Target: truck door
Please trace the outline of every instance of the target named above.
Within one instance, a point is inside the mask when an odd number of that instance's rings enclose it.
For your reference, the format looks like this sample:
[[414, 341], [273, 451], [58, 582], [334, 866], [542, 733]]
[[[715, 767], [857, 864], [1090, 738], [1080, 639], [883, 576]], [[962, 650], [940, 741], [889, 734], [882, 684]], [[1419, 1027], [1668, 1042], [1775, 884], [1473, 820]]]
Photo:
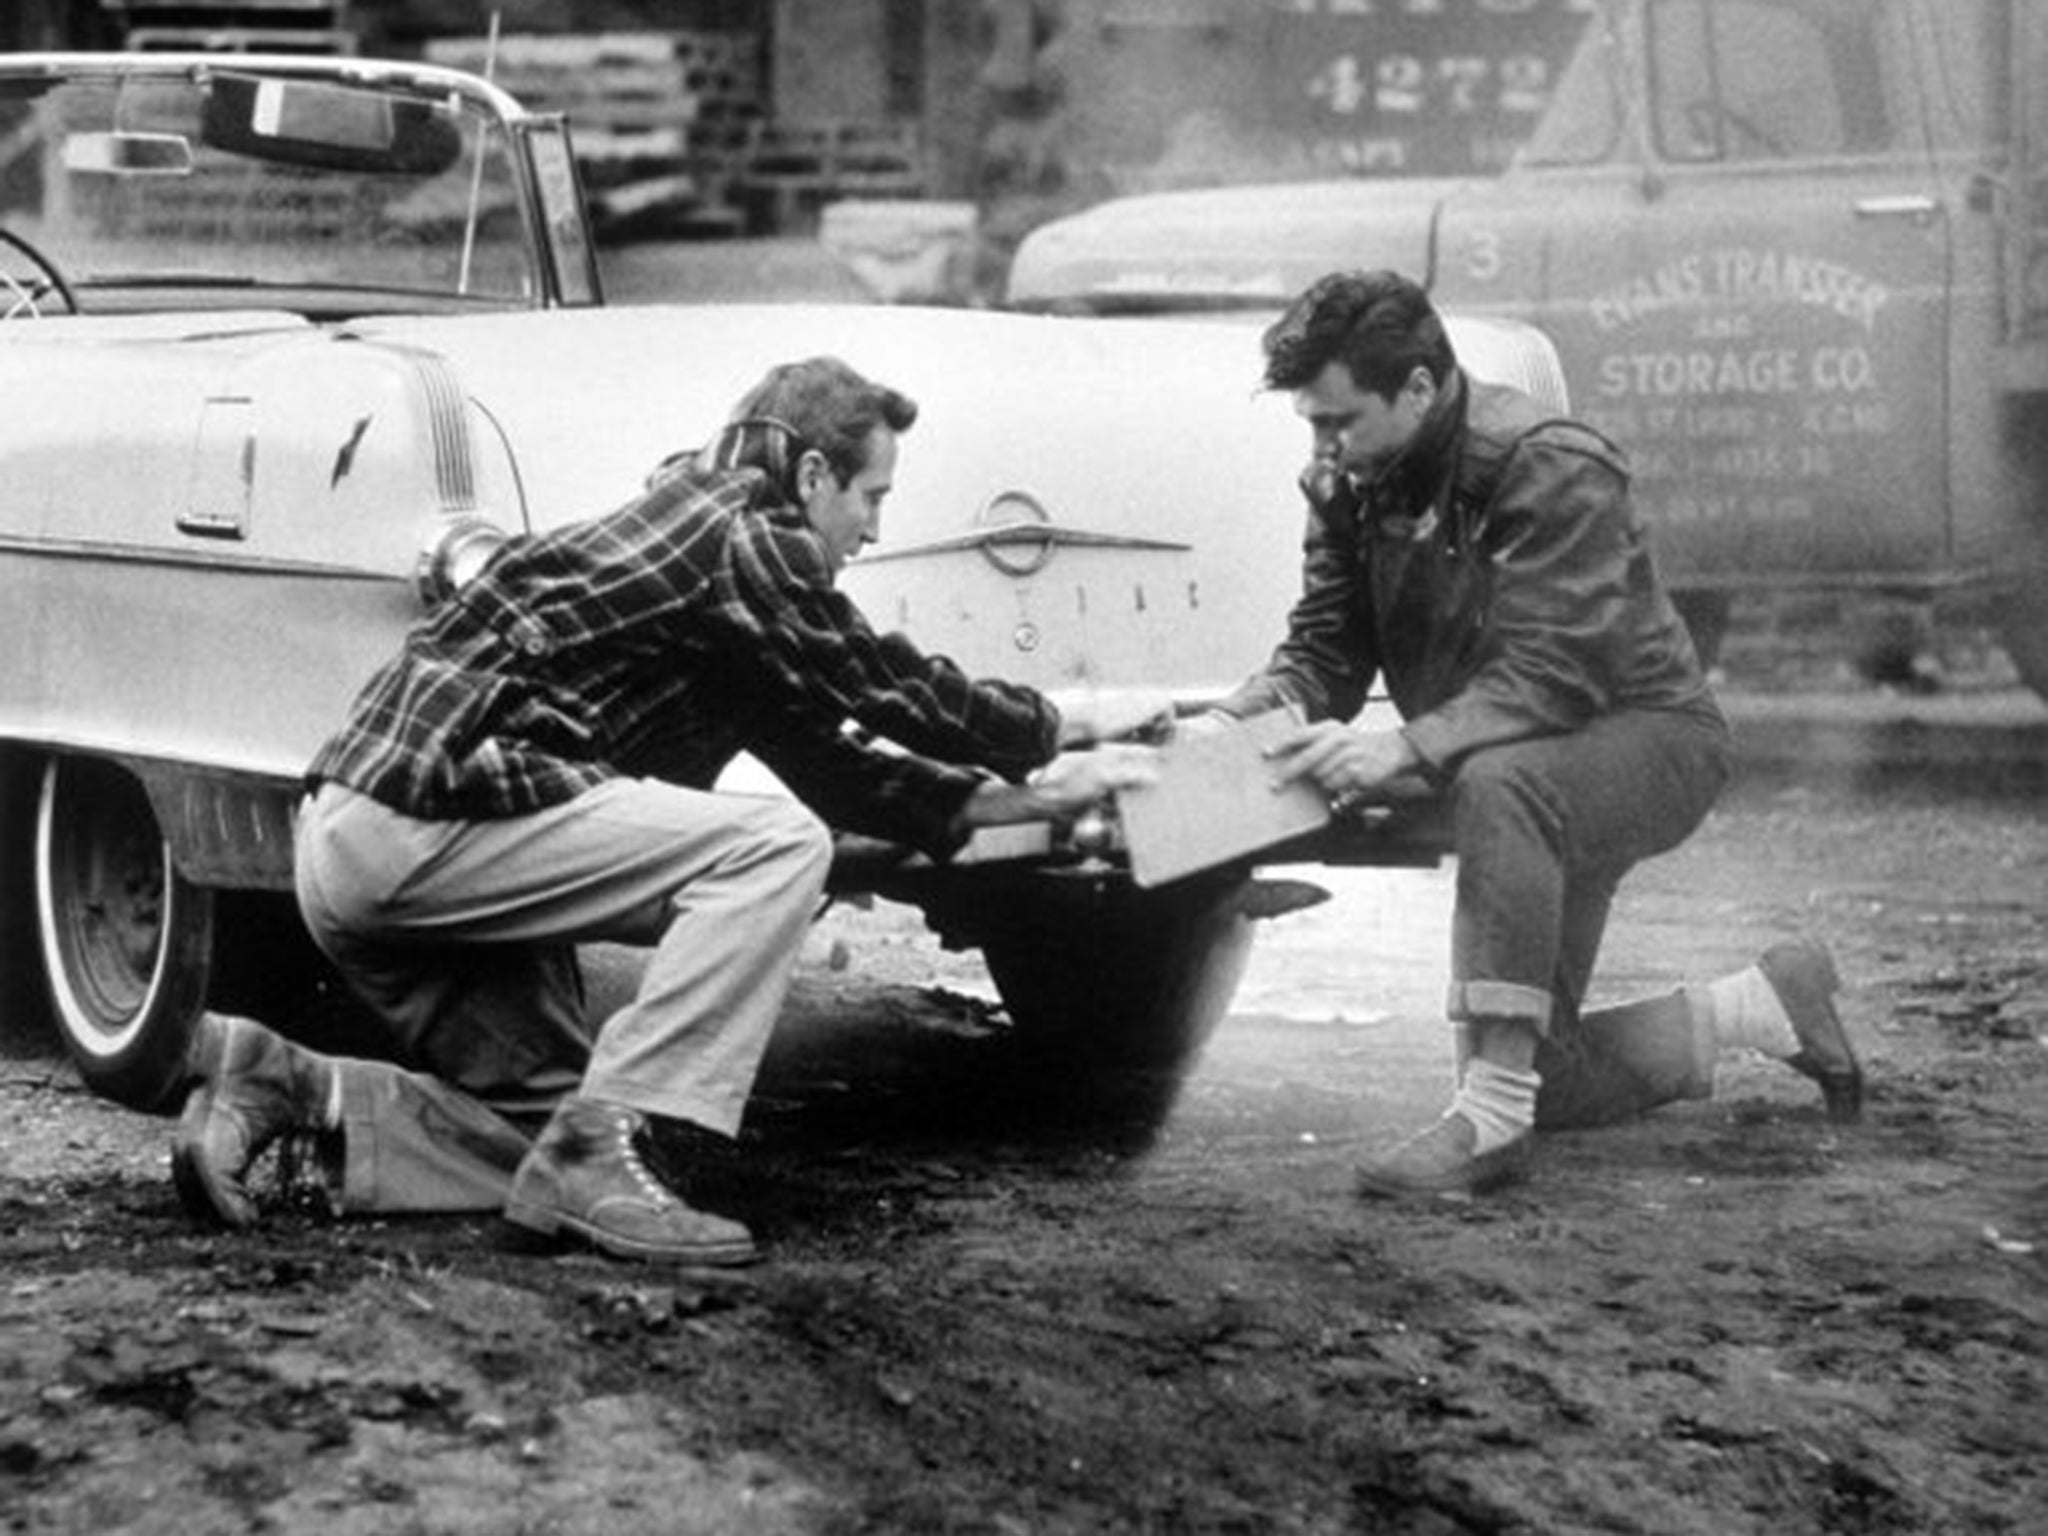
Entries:
[[[1448, 303], [1480, 301], [1532, 316], [1558, 341], [1576, 409], [1630, 450], [1665, 572], [1686, 589], [1924, 573], [1950, 556], [1945, 444], [1950, 226], [1926, 132], [1927, 105], [1907, 0], [1644, 0], [1612, 12], [1569, 73], [1523, 167], [1449, 205], [1442, 224], [1436, 289]], [[1961, 24], [1976, 0], [1945, 0], [1928, 25]]]

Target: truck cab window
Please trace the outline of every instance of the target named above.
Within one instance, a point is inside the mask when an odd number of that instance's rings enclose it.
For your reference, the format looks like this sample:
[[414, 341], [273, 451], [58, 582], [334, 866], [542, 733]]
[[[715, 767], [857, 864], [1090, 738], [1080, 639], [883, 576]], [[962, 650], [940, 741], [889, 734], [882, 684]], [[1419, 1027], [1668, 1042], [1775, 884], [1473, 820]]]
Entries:
[[1890, 147], [1894, 134], [1874, 33], [1884, 6], [1850, 7], [1824, 0], [1661, 0], [1648, 8], [1648, 28], [1653, 120], [1658, 152], [1669, 161], [1743, 163], [1804, 160], [1875, 152]]
[[1596, 21], [1587, 28], [1562, 73], [1551, 102], [1519, 157], [1523, 164], [1533, 166], [1591, 165], [1607, 161], [1617, 151], [1625, 118], [1617, 37], [1609, 27]]

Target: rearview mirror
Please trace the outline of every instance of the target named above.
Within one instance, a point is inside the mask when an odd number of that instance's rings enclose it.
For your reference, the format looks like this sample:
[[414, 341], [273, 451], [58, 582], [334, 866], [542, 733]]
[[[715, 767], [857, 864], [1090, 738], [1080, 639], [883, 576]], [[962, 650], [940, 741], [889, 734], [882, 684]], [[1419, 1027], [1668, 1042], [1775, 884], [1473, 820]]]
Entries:
[[212, 80], [202, 116], [202, 138], [208, 145], [248, 157], [324, 169], [421, 176], [435, 175], [452, 165], [461, 151], [461, 136], [450, 110], [430, 102], [385, 91], [299, 78], [222, 74]]
[[185, 176], [192, 173], [194, 165], [191, 143], [181, 134], [121, 132], [82, 132], [68, 135], [63, 141], [61, 157], [65, 171], [84, 174]]

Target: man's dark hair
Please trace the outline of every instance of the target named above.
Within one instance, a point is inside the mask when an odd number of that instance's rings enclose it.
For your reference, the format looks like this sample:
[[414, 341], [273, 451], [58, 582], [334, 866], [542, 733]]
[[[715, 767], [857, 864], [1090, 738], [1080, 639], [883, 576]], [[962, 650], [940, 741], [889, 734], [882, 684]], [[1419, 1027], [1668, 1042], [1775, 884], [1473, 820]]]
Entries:
[[1443, 325], [1424, 290], [1414, 281], [1389, 270], [1331, 273], [1312, 284], [1262, 336], [1269, 389], [1296, 391], [1308, 386], [1333, 362], [1343, 362], [1358, 387], [1390, 402], [1419, 365], [1440, 387], [1457, 363]]
[[869, 380], [836, 357], [822, 356], [775, 367], [739, 402], [714, 451], [720, 467], [750, 466], [766, 470], [777, 484], [789, 490], [797, 460], [807, 448], [819, 451], [842, 487], [867, 465], [870, 437], [878, 426], [900, 433], [908, 430], [918, 415], [916, 402], [896, 390]]

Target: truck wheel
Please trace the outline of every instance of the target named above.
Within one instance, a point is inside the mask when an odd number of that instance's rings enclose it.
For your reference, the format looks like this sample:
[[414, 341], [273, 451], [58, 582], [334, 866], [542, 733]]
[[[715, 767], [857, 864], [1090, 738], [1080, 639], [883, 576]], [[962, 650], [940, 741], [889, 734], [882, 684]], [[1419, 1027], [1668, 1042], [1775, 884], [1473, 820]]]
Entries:
[[979, 939], [985, 963], [1018, 1032], [1017, 1044], [1051, 1089], [1077, 1108], [1106, 1110], [1127, 1119], [1156, 1120], [1169, 1108], [1179, 1083], [1226, 1012], [1249, 958], [1254, 926], [1244, 907], [1248, 877], [1236, 874], [1141, 891], [1124, 881], [1050, 875], [1028, 882], [999, 902], [986, 900]]
[[186, 1048], [206, 995], [212, 953], [213, 897], [178, 874], [143, 785], [120, 767], [87, 759], [56, 757], [44, 764], [37, 803], [34, 856], [36, 907], [45, 982], [59, 1036], [89, 1088], [132, 1108], [152, 1113], [171, 1107], [180, 1084]]

